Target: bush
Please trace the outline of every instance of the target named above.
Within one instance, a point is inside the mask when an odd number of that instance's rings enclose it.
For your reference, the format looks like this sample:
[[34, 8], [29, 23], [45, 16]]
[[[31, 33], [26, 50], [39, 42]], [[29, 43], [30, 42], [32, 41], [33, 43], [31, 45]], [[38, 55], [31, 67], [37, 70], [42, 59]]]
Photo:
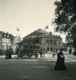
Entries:
[[3, 55], [4, 54], [4, 50], [0, 49], [0, 55]]

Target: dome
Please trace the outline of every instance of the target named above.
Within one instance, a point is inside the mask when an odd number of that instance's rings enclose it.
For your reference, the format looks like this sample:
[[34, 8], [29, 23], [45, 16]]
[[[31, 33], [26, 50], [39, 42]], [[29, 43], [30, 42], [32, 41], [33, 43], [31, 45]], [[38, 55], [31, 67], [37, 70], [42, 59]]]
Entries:
[[40, 29], [38, 29], [31, 34], [48, 34], [48, 32], [44, 30]]

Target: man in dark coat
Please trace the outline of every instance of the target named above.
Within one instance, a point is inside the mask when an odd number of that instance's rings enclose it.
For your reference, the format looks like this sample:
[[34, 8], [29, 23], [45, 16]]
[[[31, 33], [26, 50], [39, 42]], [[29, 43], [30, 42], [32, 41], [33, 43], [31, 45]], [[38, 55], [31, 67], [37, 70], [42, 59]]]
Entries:
[[63, 53], [61, 49], [60, 51], [57, 55], [57, 61], [55, 66], [55, 70], [66, 70], [66, 67], [64, 62], [65, 60], [64, 54]]
[[69, 54], [73, 53], [72, 52], [72, 48], [69, 49]]
[[42, 48], [39, 53], [40, 53], [40, 57], [42, 57]]

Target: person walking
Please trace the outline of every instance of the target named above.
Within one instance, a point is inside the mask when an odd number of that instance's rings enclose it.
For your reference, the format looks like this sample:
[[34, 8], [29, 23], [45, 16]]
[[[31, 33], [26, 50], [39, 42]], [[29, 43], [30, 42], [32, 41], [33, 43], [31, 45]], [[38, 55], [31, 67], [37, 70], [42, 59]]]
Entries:
[[72, 48], [69, 49], [69, 54], [73, 53], [72, 52]]
[[42, 58], [42, 48], [39, 53], [40, 53], [40, 57]]
[[55, 54], [54, 52], [52, 56], [54, 59]]
[[65, 65], [65, 59], [64, 55], [62, 51], [62, 49], [60, 49], [60, 51], [57, 55], [57, 59], [56, 64], [54, 69], [57, 70], [66, 70], [67, 68]]

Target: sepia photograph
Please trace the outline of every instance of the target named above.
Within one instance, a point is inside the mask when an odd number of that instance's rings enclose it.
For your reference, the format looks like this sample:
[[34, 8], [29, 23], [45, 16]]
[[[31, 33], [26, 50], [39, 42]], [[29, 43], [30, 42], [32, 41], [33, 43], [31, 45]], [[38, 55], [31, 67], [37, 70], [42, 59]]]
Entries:
[[76, 19], [76, 0], [0, 0], [0, 80], [76, 80]]

